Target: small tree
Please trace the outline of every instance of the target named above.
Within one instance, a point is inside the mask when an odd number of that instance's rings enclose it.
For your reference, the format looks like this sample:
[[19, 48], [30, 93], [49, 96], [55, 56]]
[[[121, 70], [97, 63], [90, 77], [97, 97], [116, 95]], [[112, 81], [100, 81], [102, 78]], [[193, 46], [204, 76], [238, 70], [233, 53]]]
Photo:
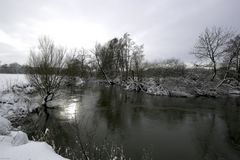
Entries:
[[28, 63], [27, 74], [27, 78], [32, 86], [36, 87], [35, 88], [39, 93], [43, 99], [44, 101], [43, 105], [46, 112], [47, 106], [47, 102], [52, 100], [60, 88], [62, 81], [64, 77], [64, 71], [65, 63], [64, 59], [65, 55], [65, 49], [57, 47], [53, 44], [55, 43], [47, 37], [46, 36], [44, 37], [39, 39], [39, 44], [38, 49], [37, 51], [31, 50]]
[[199, 37], [199, 39], [197, 43], [194, 48], [196, 49], [191, 53], [194, 54], [198, 59], [203, 60], [209, 60], [211, 63], [212, 68], [213, 72], [213, 76], [212, 76], [211, 80], [215, 80], [214, 79], [217, 73], [217, 62], [221, 57], [222, 59], [223, 54], [225, 51], [226, 44], [230, 37], [231, 37], [231, 33], [229, 32], [224, 31], [222, 28], [213, 27], [211, 30], [207, 28], [205, 30]]

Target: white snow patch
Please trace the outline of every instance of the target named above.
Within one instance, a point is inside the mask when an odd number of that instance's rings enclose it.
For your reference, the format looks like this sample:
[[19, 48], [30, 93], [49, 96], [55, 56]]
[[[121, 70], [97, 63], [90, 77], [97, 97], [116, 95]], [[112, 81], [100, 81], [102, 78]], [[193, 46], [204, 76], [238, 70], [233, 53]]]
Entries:
[[16, 132], [16, 133], [11, 142], [11, 143], [13, 146], [17, 146], [25, 144], [29, 143], [28, 142], [28, 138], [27, 134], [21, 131], [20, 131]]
[[25, 144], [17, 146], [13, 146], [10, 142], [14, 139], [13, 138], [10, 134], [10, 136], [0, 136], [0, 159], [22, 160], [66, 160], [66, 159], [55, 153], [51, 146], [50, 146], [45, 142], [35, 142], [31, 141]]
[[240, 95], [240, 90], [231, 90], [230, 89], [229, 94]]
[[5, 118], [4, 118], [0, 116], [0, 135], [6, 135], [10, 133], [10, 129], [13, 128], [11, 126], [11, 122]]
[[76, 86], [81, 86], [85, 84], [86, 82], [81, 78], [77, 78]]
[[0, 74], [1, 77], [0, 82], [0, 91], [2, 90], [6, 90], [8, 89], [15, 84], [21, 85], [26, 84], [27, 84], [27, 80], [24, 74]]
[[64, 158], [59, 155], [55, 153], [51, 146], [44, 142], [39, 142], [29, 141], [27, 136], [25, 132], [19, 131], [10, 131], [11, 127], [11, 122], [6, 119], [2, 117], [0, 117], [0, 159], [22, 160], [51, 160], [62, 160], [66, 159]]

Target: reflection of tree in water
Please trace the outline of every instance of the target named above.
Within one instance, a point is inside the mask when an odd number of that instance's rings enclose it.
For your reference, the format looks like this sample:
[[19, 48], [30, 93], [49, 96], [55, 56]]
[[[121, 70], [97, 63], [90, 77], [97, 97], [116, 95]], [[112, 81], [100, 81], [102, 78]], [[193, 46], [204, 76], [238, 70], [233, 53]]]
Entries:
[[228, 130], [230, 141], [233, 145], [239, 149], [240, 149], [240, 100], [239, 98], [235, 98], [233, 99], [229, 99], [225, 102], [229, 104], [225, 104], [224, 110], [226, 122], [228, 129]]
[[212, 146], [214, 142], [213, 141], [215, 122], [215, 113], [211, 113], [210, 117], [208, 118], [203, 127], [201, 131], [199, 129], [195, 129], [200, 132], [198, 133], [196, 133], [199, 149], [201, 158], [204, 160], [216, 160], [218, 159], [218, 155], [213, 151], [212, 152], [213, 147]]
[[175, 98], [169, 99], [169, 97], [150, 97], [150, 98], [146, 100], [145, 105], [149, 107], [147, 107], [143, 109], [144, 115], [146, 118], [154, 120], [160, 120], [160, 121], [172, 126], [175, 126], [181, 123], [185, 120], [187, 114], [192, 112], [190, 111], [189, 111], [184, 108], [186, 104], [185, 99], [177, 98], [179, 99], [173, 99]]
[[[100, 113], [106, 122], [108, 127], [113, 131], [117, 129], [125, 129], [129, 127], [138, 125], [141, 121], [139, 120], [145, 119], [156, 120], [160, 120], [166, 124], [173, 124], [170, 126], [175, 126], [183, 122], [185, 119], [187, 111], [183, 109], [178, 109], [176, 106], [172, 107], [171, 106], [168, 98], [157, 97], [157, 99], [147, 95], [130, 92], [123, 91], [117, 87], [111, 87], [107, 88], [102, 88], [100, 91], [100, 95], [97, 104], [100, 109]], [[179, 100], [181, 101], [180, 107], [185, 101]]]
[[116, 129], [120, 128], [124, 128], [127, 127], [127, 121], [126, 114], [128, 114], [127, 111], [126, 107], [124, 106], [125, 100], [127, 97], [122, 93], [124, 92], [119, 91], [119, 88], [114, 87], [110, 86], [109, 88], [102, 88], [100, 91], [99, 100], [98, 98], [97, 106], [100, 110], [100, 113], [102, 116], [106, 121], [108, 128], [112, 130], [113, 131]]
[[[240, 119], [238, 109], [236, 105], [236, 101], [231, 98], [228, 99], [224, 99], [223, 101], [219, 100], [219, 107], [214, 110], [208, 110], [208, 114], [200, 115], [196, 121], [199, 123], [194, 123], [194, 131], [193, 135], [195, 136], [197, 151], [201, 156], [201, 159], [211, 160], [226, 159], [239, 159], [239, 153], [230, 146], [227, 141], [230, 136], [231, 141], [235, 144], [239, 145], [240, 125]], [[224, 117], [219, 117], [220, 115], [224, 115]], [[218, 112], [222, 110], [224, 112]], [[226, 126], [224, 125], [226, 121]]]

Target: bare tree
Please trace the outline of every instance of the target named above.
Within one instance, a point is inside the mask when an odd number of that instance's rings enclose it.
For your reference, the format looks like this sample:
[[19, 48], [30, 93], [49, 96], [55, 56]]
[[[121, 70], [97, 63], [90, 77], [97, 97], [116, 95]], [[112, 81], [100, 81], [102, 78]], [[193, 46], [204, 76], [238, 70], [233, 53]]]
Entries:
[[[224, 55], [224, 60], [222, 64], [222, 67], [226, 69], [223, 79], [217, 86], [218, 87], [222, 85], [225, 81], [230, 80], [236, 80], [236, 78], [239, 82], [240, 78], [240, 58], [239, 60], [240, 52], [240, 36], [238, 35], [231, 39], [229, 40], [227, 44], [226, 52]], [[231, 72], [231, 76], [230, 74]]]
[[236, 72], [235, 72], [237, 76], [236, 77], [239, 81], [240, 79], [240, 56], [239, 58], [240, 54], [240, 35], [238, 35], [232, 39], [228, 42], [228, 44], [225, 56], [225, 61], [227, 61], [227, 65], [226, 68], [227, 70], [224, 77], [225, 78], [227, 77], [230, 70], [230, 68], [234, 68]]
[[96, 44], [95, 46], [95, 50], [91, 52], [94, 53], [97, 63], [98, 66], [100, 70], [104, 76], [105, 80], [110, 84], [114, 84], [113, 83], [108, 77], [103, 68], [103, 63], [101, 59], [105, 59], [100, 57], [102, 57], [102, 55], [103, 51], [104, 53], [103, 48], [100, 44]]
[[44, 101], [43, 105], [46, 112], [47, 106], [47, 102], [52, 100], [60, 88], [62, 81], [64, 77], [64, 73], [65, 61], [64, 62], [65, 54], [65, 49], [58, 47], [55, 46], [53, 41], [48, 38], [48, 37], [45, 36], [39, 39], [39, 45], [37, 51], [31, 50], [28, 63], [27, 74], [27, 79], [29, 80], [30, 84], [34, 86], [35, 88], [39, 93], [43, 99]]
[[233, 35], [229, 32], [226, 32], [226, 31], [219, 27], [214, 27], [211, 29], [206, 28], [204, 32], [199, 37], [199, 39], [197, 43], [194, 48], [194, 51], [191, 53], [194, 54], [198, 59], [202, 60], [206, 60], [210, 61], [212, 67], [213, 73], [211, 80], [215, 80], [214, 79], [217, 73], [217, 61], [222, 58], [223, 54], [225, 51], [226, 44], [231, 37]]
[[130, 67], [132, 71], [132, 77], [134, 80], [136, 75], [137, 81], [141, 81], [143, 69], [143, 57], [144, 59], [143, 50], [143, 45], [139, 46], [135, 45], [137, 46], [134, 46], [134, 50], [131, 56], [130, 65], [131, 63]]

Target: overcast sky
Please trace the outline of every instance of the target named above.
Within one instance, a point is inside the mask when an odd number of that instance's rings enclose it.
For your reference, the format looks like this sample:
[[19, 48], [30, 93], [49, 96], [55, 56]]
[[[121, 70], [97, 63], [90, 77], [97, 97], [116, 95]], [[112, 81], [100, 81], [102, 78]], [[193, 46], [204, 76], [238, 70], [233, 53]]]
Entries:
[[58, 44], [68, 47], [83, 47], [88, 49], [93, 48], [96, 42], [104, 43], [112, 38], [121, 36], [126, 32], [130, 33], [133, 40], [140, 44], [144, 44], [145, 50], [145, 58], [150, 61], [160, 59], [175, 57], [190, 63], [195, 59], [189, 53], [197, 40], [198, 35], [207, 27], [218, 26], [230, 28], [239, 32], [240, 24], [239, 18], [240, 14], [240, 0], [84, 0], [0, 0], [0, 61], [3, 63], [17, 62], [21, 64], [26, 63], [30, 48], [37, 45], [37, 39], [42, 35], [48, 35]]

